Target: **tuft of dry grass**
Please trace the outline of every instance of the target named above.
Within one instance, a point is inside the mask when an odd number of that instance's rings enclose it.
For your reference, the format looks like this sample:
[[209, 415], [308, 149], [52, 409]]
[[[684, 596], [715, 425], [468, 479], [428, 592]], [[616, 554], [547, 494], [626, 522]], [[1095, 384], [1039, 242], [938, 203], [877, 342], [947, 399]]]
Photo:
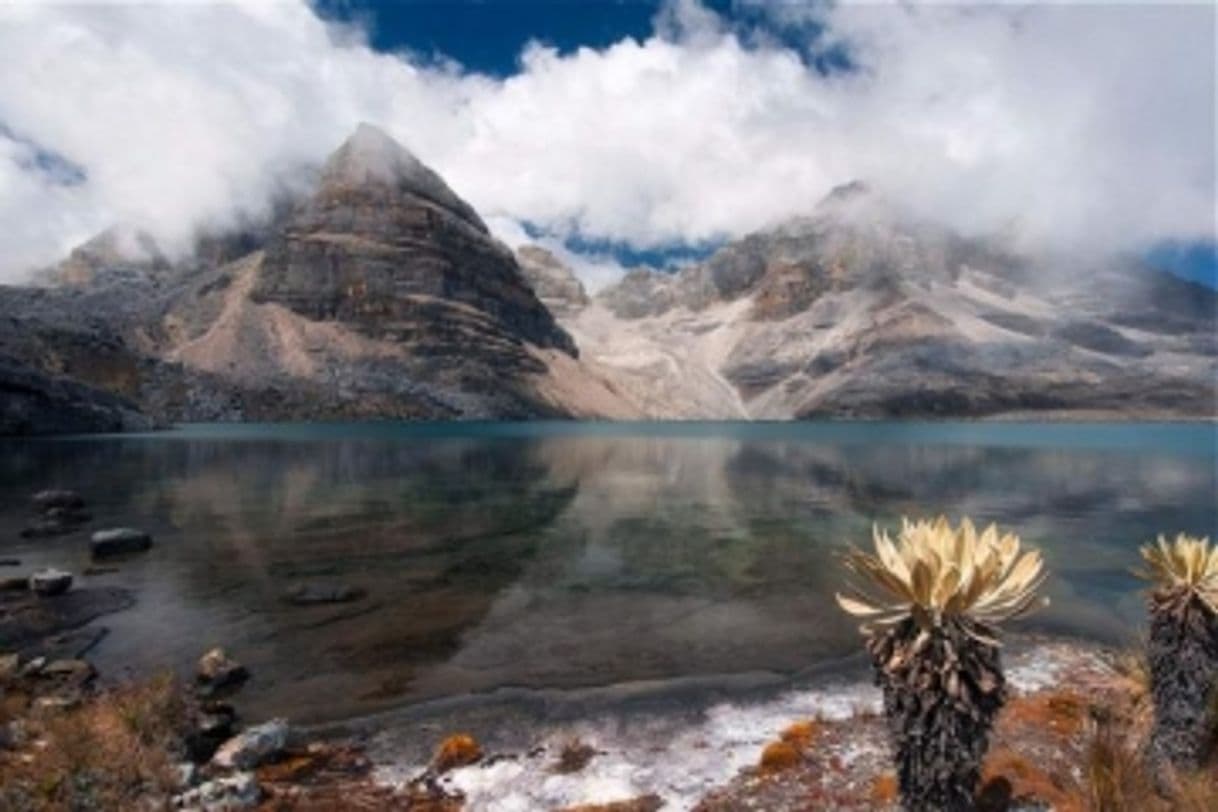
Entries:
[[584, 769], [598, 753], [595, 748], [576, 738], [564, 744], [553, 768], [554, 772], [565, 774], [575, 773]]
[[1095, 812], [1119, 812], [1130, 809], [1154, 809], [1163, 805], [1155, 791], [1154, 785], [1135, 746], [1112, 720], [1101, 720], [1094, 728], [1084, 752], [1084, 782], [1089, 808]]
[[116, 686], [73, 708], [38, 712], [28, 711], [22, 719], [27, 733], [22, 748], [0, 753], [0, 808], [24, 810], [126, 809], [148, 804], [149, 799], [167, 799], [174, 789], [175, 754], [188, 721], [185, 693], [174, 676], [165, 673], [147, 681]]

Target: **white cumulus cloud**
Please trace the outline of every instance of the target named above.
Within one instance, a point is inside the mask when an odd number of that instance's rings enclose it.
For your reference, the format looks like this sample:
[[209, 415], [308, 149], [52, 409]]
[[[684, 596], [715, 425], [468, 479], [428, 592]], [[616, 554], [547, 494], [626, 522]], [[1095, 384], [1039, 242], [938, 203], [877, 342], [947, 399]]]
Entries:
[[[1214, 237], [1214, 9], [1211, 5], [895, 6], [756, 4], [787, 30], [784, 38], [741, 32], [692, 0], [678, 0], [660, 10], [652, 37], [564, 54], [535, 43], [525, 48], [517, 74], [499, 79], [369, 49], [359, 32], [326, 24], [303, 1], [197, 4], [0, 5], [0, 213], [5, 235], [0, 278], [13, 279], [116, 221], [148, 229], [171, 250], [184, 248], [194, 230], [262, 212], [275, 189], [324, 157], [362, 120], [382, 125], [433, 167], [505, 234], [524, 221], [548, 232], [551, 245], [572, 234], [644, 248], [733, 238], [806, 210], [835, 184], [865, 177], [914, 211], [971, 231], [1003, 230], [1033, 243], [1096, 250], [1135, 250], [1163, 238]], [[823, 76], [788, 46], [793, 36], [843, 44], [857, 69]], [[57, 155], [84, 170], [84, 181], [71, 186], [38, 155]], [[581, 265], [594, 287], [618, 271], [612, 260], [592, 258]]]

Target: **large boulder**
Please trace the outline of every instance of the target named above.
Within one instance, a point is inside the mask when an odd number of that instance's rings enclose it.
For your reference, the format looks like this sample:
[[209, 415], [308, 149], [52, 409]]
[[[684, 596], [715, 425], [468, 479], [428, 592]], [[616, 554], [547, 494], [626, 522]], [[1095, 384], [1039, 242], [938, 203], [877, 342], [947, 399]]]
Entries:
[[150, 535], [143, 531], [131, 528], [114, 528], [97, 531], [91, 537], [90, 547], [93, 557], [100, 558], [136, 553], [148, 550], [152, 544], [152, 539]]
[[53, 568], [46, 568], [29, 575], [29, 589], [40, 596], [47, 597], [52, 597], [64, 594], [72, 587], [73, 577], [71, 573]]
[[289, 729], [287, 722], [282, 719], [275, 719], [265, 723], [252, 727], [226, 741], [217, 751], [213, 757], [212, 764], [223, 769], [251, 769], [258, 766], [282, 751], [287, 744]]
[[36, 510], [44, 513], [56, 508], [65, 508], [71, 510], [84, 509], [85, 503], [82, 497], [74, 491], [63, 489], [47, 489], [34, 494], [32, 501]]
[[217, 689], [234, 687], [245, 681], [249, 675], [248, 670], [240, 663], [228, 656], [223, 648], [216, 647], [205, 653], [200, 659], [197, 665], [196, 677], [198, 682], [209, 689]]
[[224, 703], [211, 702], [205, 704], [195, 716], [194, 725], [184, 738], [187, 752], [192, 761], [202, 764], [210, 760], [220, 746], [232, 737], [237, 715], [232, 707]]
[[59, 518], [40, 518], [23, 528], [19, 534], [21, 538], [30, 539], [50, 538], [68, 534], [74, 532], [79, 526], [79, 522], [69, 522]]

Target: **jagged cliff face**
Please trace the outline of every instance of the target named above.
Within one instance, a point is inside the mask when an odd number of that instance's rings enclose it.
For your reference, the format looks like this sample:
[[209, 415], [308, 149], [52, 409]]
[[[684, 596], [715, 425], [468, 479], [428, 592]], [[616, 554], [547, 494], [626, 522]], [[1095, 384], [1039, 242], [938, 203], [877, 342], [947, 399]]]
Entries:
[[575, 354], [575, 346], [529, 288], [509, 250], [491, 237], [478, 215], [435, 174], [384, 133], [368, 125], [363, 125], [325, 164], [318, 189], [267, 244], [261, 270], [250, 294], [255, 302], [275, 302], [314, 320], [333, 320], [352, 325], [368, 335], [416, 343], [422, 351], [443, 353], [453, 348], [471, 352], [524, 342]]
[[781, 419], [823, 416], [979, 416], [1031, 412], [1182, 416], [1215, 415], [1215, 292], [1140, 267], [1055, 267], [1052, 261], [1019, 257], [983, 242], [965, 240], [928, 224], [905, 222], [865, 188], [856, 185], [835, 192], [811, 215], [730, 244], [704, 262], [673, 273], [637, 270], [597, 296], [593, 304], [565, 320], [589, 362], [605, 365], [648, 414], [664, 417], [712, 416]]

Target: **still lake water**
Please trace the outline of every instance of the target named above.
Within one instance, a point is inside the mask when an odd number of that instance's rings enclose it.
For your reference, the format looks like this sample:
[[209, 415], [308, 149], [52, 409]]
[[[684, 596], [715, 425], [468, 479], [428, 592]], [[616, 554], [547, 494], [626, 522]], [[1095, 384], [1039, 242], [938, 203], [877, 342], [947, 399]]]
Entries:
[[[0, 554], [22, 558], [24, 567], [52, 564], [80, 572], [87, 564], [87, 534], [24, 542], [17, 533], [29, 520], [28, 496], [43, 487], [70, 487], [87, 497], [96, 527], [132, 524], [155, 534], [152, 552], [123, 562], [120, 572], [80, 580], [134, 589], [138, 606], [97, 621], [112, 631], [91, 654], [106, 675], [169, 663], [186, 673], [205, 647], [222, 643], [256, 674], [242, 695], [256, 716], [284, 713], [299, 721], [320, 721], [501, 687], [564, 688], [752, 672], [790, 674], [858, 652], [856, 627], [832, 602], [841, 571], [834, 554], [848, 543], [868, 543], [871, 522], [895, 523], [899, 516], [944, 512], [1013, 526], [1048, 558], [1053, 606], [1021, 627], [1115, 642], [1132, 640], [1142, 616], [1137, 582], [1126, 571], [1137, 562], [1136, 546], [1161, 530], [1216, 535], [1217, 435], [1213, 424], [807, 423], [605, 424], [513, 424], [199, 425], [158, 434], [0, 441]], [[342, 605], [294, 608], [280, 598], [291, 584], [313, 578], [367, 588], [366, 600]]]

